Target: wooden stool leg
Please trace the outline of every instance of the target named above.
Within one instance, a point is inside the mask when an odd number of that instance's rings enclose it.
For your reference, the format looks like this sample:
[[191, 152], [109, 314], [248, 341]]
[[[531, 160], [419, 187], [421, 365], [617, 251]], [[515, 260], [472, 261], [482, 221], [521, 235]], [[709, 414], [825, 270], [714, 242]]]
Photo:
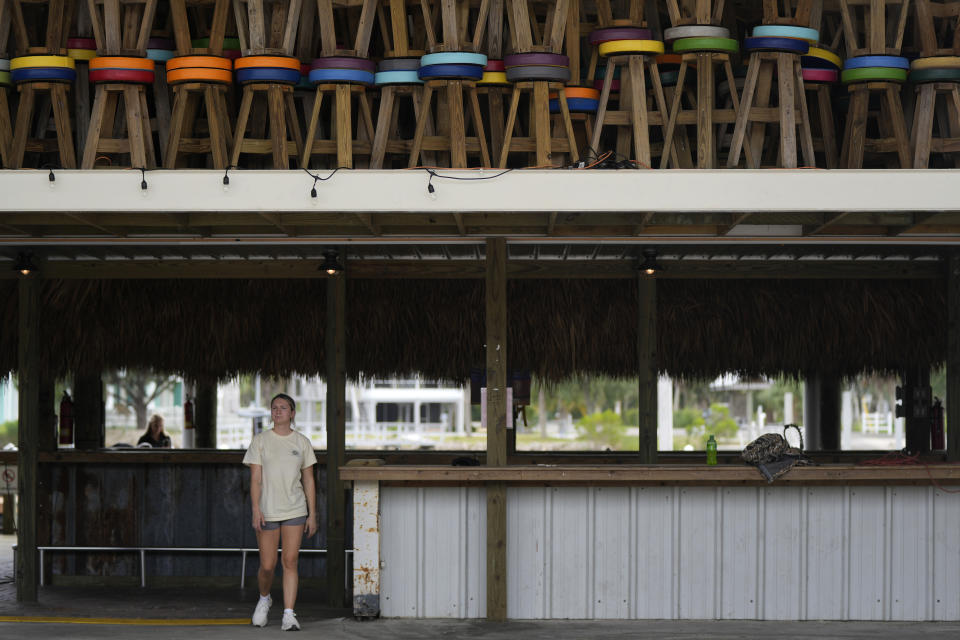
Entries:
[[352, 120], [350, 86], [346, 84], [337, 84], [335, 95], [336, 121], [337, 167], [353, 168], [352, 139]]
[[908, 137], [902, 103], [899, 94], [900, 89], [891, 85], [884, 90], [884, 98], [887, 104], [890, 122], [893, 128], [893, 135], [895, 139], [897, 147], [897, 151], [900, 163], [900, 168], [906, 169], [911, 168], [911, 156]]
[[[948, 102], [949, 122], [949, 135], [952, 141], [956, 141], [960, 140], [960, 86], [953, 84], [950, 89], [947, 98]], [[960, 152], [952, 151], [950, 153], [953, 159], [954, 168], [960, 168]]]
[[[674, 133], [678, 118], [682, 99], [683, 87], [685, 80], [688, 63], [686, 59], [682, 59], [679, 70], [677, 83], [674, 88], [674, 94], [669, 119], [664, 137], [664, 148], [671, 148], [673, 143]], [[667, 168], [670, 157], [669, 153], [661, 155], [661, 169]]]
[[238, 165], [239, 159], [247, 125], [250, 115], [254, 90], [249, 87], [244, 87], [237, 122], [237, 126], [234, 138], [230, 159], [230, 164], [234, 166]]
[[796, 137], [796, 120], [795, 105], [796, 101], [793, 84], [793, 61], [786, 55], [781, 53], [776, 56], [778, 91], [780, 141], [780, 163], [782, 168], [794, 168], [798, 167]]
[[68, 86], [56, 82], [50, 89], [53, 112], [57, 135], [61, 166], [67, 169], [73, 169], [77, 167], [75, 150], [73, 144], [74, 140], [71, 126], [68, 97]]
[[27, 139], [35, 105], [36, 91], [29, 83], [19, 87], [19, 100], [11, 154], [11, 168], [22, 168], [24, 159]]
[[[739, 164], [740, 154], [744, 144], [748, 123], [749, 114], [751, 110], [759, 76], [759, 62], [751, 59], [746, 76], [742, 98], [740, 102], [736, 120], [727, 163], [727, 168], [736, 168]], [[733, 86], [732, 92], [737, 91]]]
[[519, 86], [514, 85], [506, 123], [504, 140], [498, 165], [499, 168], [506, 168], [507, 161], [513, 135], [513, 130], [516, 123], [517, 113], [519, 105], [520, 93]]
[[137, 92], [140, 103], [140, 112], [142, 121], [141, 130], [143, 132], [145, 148], [149, 168], [156, 168], [156, 157], [150, 120], [146, 92], [142, 86]]
[[795, 91], [794, 100], [799, 110], [800, 139], [801, 149], [805, 165], [809, 167], [817, 166], [813, 142], [811, 120], [806, 98], [806, 91], [802, 76], [802, 71], [800, 59], [794, 55], [792, 62], [793, 70], [792, 83]]
[[[288, 90], [283, 92], [288, 130], [293, 140], [296, 151], [295, 157], [298, 161], [304, 154], [304, 146], [303, 139], [301, 135], [300, 125], [296, 110], [294, 99], [294, 94], [292, 90]], [[289, 167], [289, 158], [290, 154], [288, 148], [287, 155], [287, 167]]]
[[[481, 162], [483, 167], [491, 167], [491, 158], [488, 150], [484, 125], [479, 102], [478, 93], [475, 86], [468, 89], [472, 112], [475, 131], [479, 142], [481, 157]], [[566, 104], [564, 99], [564, 105]]]
[[107, 92], [105, 86], [101, 84], [96, 86], [94, 102], [91, 114], [90, 122], [86, 138], [86, 142], [83, 155], [81, 168], [85, 170], [94, 168], [96, 157], [96, 151], [99, 145], [106, 112], [107, 102]]
[[914, 151], [913, 164], [914, 168], [923, 169], [928, 168], [932, 138], [934, 103], [936, 95], [935, 86], [931, 83], [921, 84], [917, 89], [918, 95], [914, 113], [911, 143]]
[[[655, 102], [660, 120], [660, 128], [665, 140], [665, 135], [669, 113], [667, 109], [665, 97], [658, 66], [654, 57], [650, 57], [647, 61], [653, 89]], [[679, 166], [675, 148], [672, 144], [670, 147], [664, 146], [661, 152], [661, 158], [672, 155], [674, 166]]]
[[382, 88], [376, 129], [374, 136], [370, 162], [371, 169], [382, 169], [386, 150], [386, 146], [392, 126], [393, 117], [396, 110], [395, 95], [396, 87], [389, 85]]
[[561, 117], [565, 130], [571, 157], [571, 162], [575, 163], [579, 162], [579, 157], [576, 140], [571, 117], [564, 87], [561, 85], [558, 90], [558, 100], [561, 111]]
[[[733, 88], [730, 93], [734, 112], [738, 118], [740, 112], [741, 102], [736, 90], [736, 80], [730, 60], [729, 56], [724, 56], [723, 64], [729, 86]], [[759, 159], [755, 159], [754, 153], [748, 138], [747, 143], [743, 148], [746, 159], [747, 166], [759, 166]]]
[[716, 164], [713, 136], [713, 110], [715, 100], [714, 96], [713, 53], [697, 53], [697, 104], [698, 168], [715, 168]]
[[450, 126], [450, 142], [451, 164], [452, 168], [463, 168], [467, 166], [465, 138], [465, 130], [462, 81], [449, 81], [446, 88], [447, 104]]
[[433, 88], [429, 82], [424, 88], [421, 105], [421, 115], [417, 117], [417, 124], [408, 161], [408, 168], [416, 167], [419, 160], [423, 139], [428, 119], [428, 115], [431, 107], [433, 92]]
[[551, 165], [552, 143], [549, 125], [549, 92], [548, 83], [536, 80], [533, 84], [534, 93], [533, 98], [535, 114], [534, 133], [536, 140], [536, 166], [546, 166]]
[[310, 116], [308, 121], [307, 132], [304, 142], [304, 150], [301, 162], [301, 168], [308, 168], [312, 157], [314, 144], [319, 126], [319, 117], [324, 95], [324, 91], [317, 87]]
[[869, 92], [865, 86], [853, 86], [851, 91], [847, 125], [847, 131], [844, 141], [844, 149], [845, 167], [853, 169], [862, 168], [863, 164], [866, 129], [868, 110]]
[[645, 80], [645, 76], [642, 59], [636, 56], [631, 56], [628, 65], [628, 71], [630, 79], [631, 111], [631, 120], [633, 132], [634, 152], [635, 159], [649, 168], [651, 161]]
[[289, 169], [289, 157], [287, 151], [287, 128], [284, 113], [283, 95], [280, 85], [270, 85], [267, 91], [270, 137], [273, 162], [274, 169]]
[[211, 154], [214, 169], [226, 169], [230, 164], [228, 160], [228, 149], [231, 137], [229, 118], [226, 107], [225, 94], [225, 89], [211, 85], [204, 88], [204, 99], [206, 106]]
[[142, 130], [142, 117], [140, 109], [140, 102], [136, 87], [125, 87], [123, 91], [124, 106], [127, 124], [127, 132], [130, 156], [131, 166], [146, 168], [148, 164], [145, 143], [145, 134]]
[[819, 114], [826, 166], [829, 169], [834, 169], [839, 167], [839, 159], [836, 141], [836, 135], [835, 122], [833, 116], [833, 110], [830, 92], [830, 87], [826, 85], [820, 85], [817, 89], [818, 111]]
[[599, 104], [592, 137], [590, 143], [590, 149], [593, 153], [595, 159], [599, 157], [600, 153], [599, 145], [611, 91], [613, 77], [616, 66], [615, 58], [608, 59], [606, 71], [601, 92]]
[[[173, 108], [172, 108], [165, 155], [164, 156], [164, 168], [169, 169], [175, 168], [177, 164], [177, 160], [182, 134], [187, 104], [188, 92], [183, 86], [175, 86], [173, 90], [174, 94]], [[84, 166], [88, 160], [84, 157]]]

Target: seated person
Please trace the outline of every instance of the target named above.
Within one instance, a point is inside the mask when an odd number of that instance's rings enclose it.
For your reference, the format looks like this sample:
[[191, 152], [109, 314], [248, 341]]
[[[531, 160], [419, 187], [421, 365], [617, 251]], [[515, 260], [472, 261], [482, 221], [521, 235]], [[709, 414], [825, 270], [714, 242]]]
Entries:
[[137, 443], [138, 447], [144, 444], [157, 448], [171, 448], [171, 438], [165, 433], [163, 428], [164, 424], [162, 416], [154, 414], [150, 419], [145, 433], [141, 436]]

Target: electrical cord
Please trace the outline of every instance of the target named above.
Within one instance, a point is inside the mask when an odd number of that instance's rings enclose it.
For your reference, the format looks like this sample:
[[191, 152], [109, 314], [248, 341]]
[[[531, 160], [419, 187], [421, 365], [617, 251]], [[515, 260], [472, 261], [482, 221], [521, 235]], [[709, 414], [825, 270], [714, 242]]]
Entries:
[[955, 494], [960, 493], [960, 489], [953, 490], [945, 488], [933, 477], [929, 463], [921, 461], [919, 454], [910, 455], [905, 449], [900, 451], [890, 452], [880, 457], [866, 460], [861, 462], [861, 464], [871, 466], [891, 466], [918, 465], [924, 467], [931, 482], [937, 489], [945, 493]]

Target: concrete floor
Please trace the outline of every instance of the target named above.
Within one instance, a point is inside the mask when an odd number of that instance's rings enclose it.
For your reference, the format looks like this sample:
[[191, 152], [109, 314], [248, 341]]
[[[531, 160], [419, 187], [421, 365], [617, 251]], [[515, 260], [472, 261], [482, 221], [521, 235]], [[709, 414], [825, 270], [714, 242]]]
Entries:
[[[279, 632], [280, 606], [275, 604], [267, 628], [251, 628], [248, 621], [256, 598], [255, 589], [223, 588], [139, 588], [47, 586], [40, 590], [38, 603], [26, 604], [16, 602], [10, 536], [0, 536], [0, 639], [51, 639], [162, 638], [177, 640], [202, 636], [204, 640], [275, 637]], [[957, 640], [960, 636], [960, 622], [936, 623], [696, 621], [516, 621], [504, 623], [452, 620], [382, 620], [359, 622], [351, 618], [349, 611], [324, 607], [318, 594], [305, 589], [299, 598], [297, 610], [304, 634], [329, 640], [390, 638], [399, 640], [433, 638], [468, 638], [472, 640], [549, 640], [647, 638], [670, 640], [701, 640], [705, 638], [792, 639], [823, 638], [885, 640], [921, 638]], [[231, 624], [181, 624], [184, 619], [220, 620]], [[74, 621], [93, 618], [108, 619], [120, 624], [88, 624]], [[38, 622], [52, 618], [62, 620]]]

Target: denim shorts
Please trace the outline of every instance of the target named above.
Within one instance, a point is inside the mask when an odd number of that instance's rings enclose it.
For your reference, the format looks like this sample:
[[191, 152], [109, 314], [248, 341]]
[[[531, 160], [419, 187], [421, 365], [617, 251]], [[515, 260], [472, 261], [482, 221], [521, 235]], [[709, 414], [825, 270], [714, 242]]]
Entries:
[[308, 516], [300, 516], [302, 517], [293, 518], [281, 521], [266, 522], [261, 525], [261, 530], [275, 530], [282, 526], [296, 526], [305, 525]]

